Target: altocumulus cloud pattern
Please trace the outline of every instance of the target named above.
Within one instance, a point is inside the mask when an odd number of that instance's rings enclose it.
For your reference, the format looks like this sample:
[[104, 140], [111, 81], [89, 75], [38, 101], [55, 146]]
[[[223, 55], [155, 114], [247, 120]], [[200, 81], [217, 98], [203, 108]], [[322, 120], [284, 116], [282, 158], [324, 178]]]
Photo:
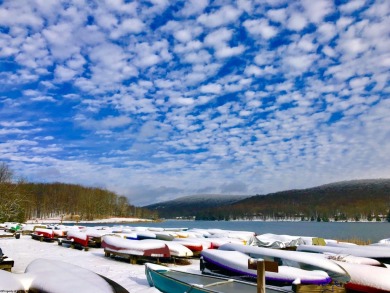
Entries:
[[243, 194], [260, 194], [292, 188], [302, 188], [335, 181], [363, 178], [382, 178], [390, 176], [390, 110], [389, 87], [390, 51], [390, 0], [306, 0], [170, 1], [166, 0], [132, 1], [113, 0], [87, 1], [3, 0], [0, 4], [0, 161], [5, 162], [19, 175], [30, 181], [45, 182], [57, 181], [104, 187], [129, 197], [131, 203], [141, 205], [185, 195], [204, 193]]

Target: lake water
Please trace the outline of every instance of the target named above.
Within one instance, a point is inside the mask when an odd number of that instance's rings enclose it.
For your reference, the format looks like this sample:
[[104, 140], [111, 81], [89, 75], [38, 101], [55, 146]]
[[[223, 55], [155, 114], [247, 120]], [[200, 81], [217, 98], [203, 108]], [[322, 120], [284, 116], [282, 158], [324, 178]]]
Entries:
[[212, 229], [237, 230], [242, 231], [251, 231], [260, 234], [268, 233], [318, 237], [345, 240], [355, 238], [366, 241], [377, 242], [381, 239], [390, 238], [390, 223], [386, 222], [376, 223], [378, 222], [273, 222], [251, 221], [196, 221], [174, 220], [167, 220], [163, 222], [120, 224], [81, 224], [88, 226], [138, 226], [151, 227], [174, 228], [189, 228]]

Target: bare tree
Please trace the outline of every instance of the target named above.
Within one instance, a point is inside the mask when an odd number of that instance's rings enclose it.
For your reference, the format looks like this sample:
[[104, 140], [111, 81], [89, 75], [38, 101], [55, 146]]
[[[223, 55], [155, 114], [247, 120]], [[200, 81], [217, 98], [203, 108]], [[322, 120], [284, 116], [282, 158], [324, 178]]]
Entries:
[[12, 171], [6, 163], [2, 162], [1, 164], [0, 162], [0, 183], [12, 182], [11, 181], [13, 176], [13, 172]]

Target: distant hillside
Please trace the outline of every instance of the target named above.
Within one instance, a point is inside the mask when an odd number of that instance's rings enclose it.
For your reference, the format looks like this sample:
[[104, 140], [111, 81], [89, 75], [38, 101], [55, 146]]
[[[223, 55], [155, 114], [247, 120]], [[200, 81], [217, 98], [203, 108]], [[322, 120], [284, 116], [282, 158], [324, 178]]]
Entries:
[[341, 221], [350, 220], [378, 220], [389, 213], [390, 203], [390, 179], [377, 179], [373, 180], [359, 180], [338, 182], [307, 189], [291, 190], [264, 195], [248, 196], [235, 196], [213, 195], [189, 196], [170, 201], [147, 206], [151, 210], [157, 211], [161, 218], [166, 218], [194, 216], [198, 219], [211, 220], [256, 219], [290, 219], [317, 220], [326, 221], [330, 219]]
[[211, 208], [229, 205], [249, 197], [250, 196], [236, 195], [203, 194], [205, 195], [193, 195], [182, 197], [172, 200], [158, 203], [150, 205], [143, 207], [152, 211], [157, 211], [160, 218], [191, 217], [200, 212]]

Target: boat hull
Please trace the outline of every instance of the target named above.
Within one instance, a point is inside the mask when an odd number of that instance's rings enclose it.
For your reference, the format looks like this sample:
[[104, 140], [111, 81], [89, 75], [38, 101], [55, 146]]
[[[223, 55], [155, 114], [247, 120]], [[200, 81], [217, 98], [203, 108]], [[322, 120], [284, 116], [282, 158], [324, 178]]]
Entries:
[[[167, 293], [180, 293], [187, 292], [196, 293], [215, 292], [234, 293], [238, 292], [243, 293], [253, 293], [257, 292], [257, 286], [252, 283], [243, 282], [229, 279], [203, 275], [171, 270], [168, 268], [151, 264], [145, 264], [145, 273], [150, 286], [153, 286], [162, 292]], [[270, 286], [266, 286], [266, 293], [292, 292], [293, 291]]]

